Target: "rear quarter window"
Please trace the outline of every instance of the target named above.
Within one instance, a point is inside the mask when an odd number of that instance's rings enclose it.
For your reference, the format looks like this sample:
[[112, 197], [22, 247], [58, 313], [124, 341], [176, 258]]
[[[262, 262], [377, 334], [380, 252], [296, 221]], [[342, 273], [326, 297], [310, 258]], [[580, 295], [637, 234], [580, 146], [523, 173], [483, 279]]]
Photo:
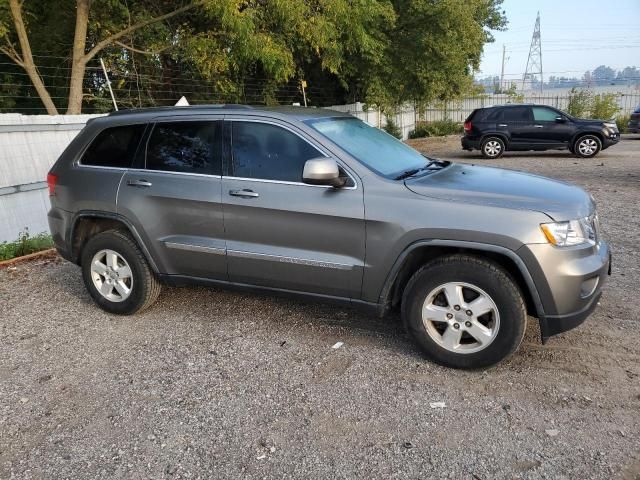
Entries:
[[107, 128], [99, 133], [89, 146], [83, 155], [80, 161], [81, 165], [120, 168], [130, 168], [136, 151], [143, 133], [145, 125], [130, 125]]

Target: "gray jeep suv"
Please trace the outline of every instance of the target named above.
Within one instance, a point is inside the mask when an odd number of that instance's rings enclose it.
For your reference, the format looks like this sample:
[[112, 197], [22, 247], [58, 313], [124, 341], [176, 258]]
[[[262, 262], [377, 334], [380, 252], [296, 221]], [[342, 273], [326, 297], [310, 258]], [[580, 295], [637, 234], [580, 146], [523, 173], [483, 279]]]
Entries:
[[593, 198], [576, 186], [525, 173], [429, 159], [383, 132], [348, 115], [329, 110], [296, 108], [255, 108], [221, 104], [214, 106], [158, 108], [115, 113], [90, 121], [58, 159], [47, 177], [52, 201], [48, 221], [59, 254], [82, 267], [84, 284], [97, 304], [110, 313], [131, 314], [150, 306], [160, 294], [161, 285], [224, 285], [303, 295], [368, 308], [382, 316], [393, 309], [400, 310], [406, 328], [431, 359], [451, 367], [472, 368], [494, 364], [514, 352], [523, 338], [528, 314], [539, 319], [543, 340], [580, 324], [596, 307], [610, 264], [609, 246], [600, 238]]

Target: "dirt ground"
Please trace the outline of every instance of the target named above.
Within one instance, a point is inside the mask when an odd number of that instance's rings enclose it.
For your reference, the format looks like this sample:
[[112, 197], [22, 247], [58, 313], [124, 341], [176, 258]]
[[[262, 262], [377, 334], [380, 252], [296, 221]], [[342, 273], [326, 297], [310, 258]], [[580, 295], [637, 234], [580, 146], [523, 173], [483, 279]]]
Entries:
[[[380, 319], [343, 308], [206, 288], [165, 288], [157, 304], [141, 315], [123, 318], [109, 315], [95, 308], [83, 286], [78, 268], [59, 259], [40, 259], [0, 271], [0, 478], [447, 478], [456, 479], [531, 478], [640, 479], [640, 287], [640, 136], [630, 137], [590, 161], [557, 152], [513, 154], [492, 163], [459, 148], [458, 138], [417, 140], [411, 143], [429, 155], [461, 161], [525, 170], [574, 182], [592, 192], [597, 201], [603, 229], [614, 250], [613, 272], [598, 309], [584, 325], [540, 345], [537, 323], [531, 320], [524, 343], [513, 357], [488, 371], [454, 371], [428, 363], [404, 333], [396, 318]], [[434, 402], [444, 402], [444, 408], [431, 408]]]

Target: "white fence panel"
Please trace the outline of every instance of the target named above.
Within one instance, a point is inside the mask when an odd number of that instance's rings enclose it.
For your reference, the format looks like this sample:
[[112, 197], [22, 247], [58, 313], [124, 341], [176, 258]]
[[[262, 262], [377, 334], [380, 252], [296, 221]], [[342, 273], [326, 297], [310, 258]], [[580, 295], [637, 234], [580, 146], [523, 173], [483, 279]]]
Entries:
[[50, 207], [46, 187], [46, 174], [65, 148], [84, 126], [87, 120], [99, 115], [60, 115], [56, 116], [40, 115], [0, 114], [0, 242], [16, 240], [20, 231], [27, 229], [32, 234], [48, 231], [46, 213]]

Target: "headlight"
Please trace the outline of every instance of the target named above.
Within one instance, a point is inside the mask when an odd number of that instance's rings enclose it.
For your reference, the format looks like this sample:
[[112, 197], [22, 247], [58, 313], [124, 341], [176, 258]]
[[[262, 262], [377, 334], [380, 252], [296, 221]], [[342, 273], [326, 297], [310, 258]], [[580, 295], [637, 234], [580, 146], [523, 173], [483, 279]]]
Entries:
[[550, 243], [556, 246], [561, 247], [578, 245], [588, 243], [594, 246], [597, 242], [596, 235], [596, 215], [592, 216], [570, 221], [541, 224], [541, 228], [545, 236]]

